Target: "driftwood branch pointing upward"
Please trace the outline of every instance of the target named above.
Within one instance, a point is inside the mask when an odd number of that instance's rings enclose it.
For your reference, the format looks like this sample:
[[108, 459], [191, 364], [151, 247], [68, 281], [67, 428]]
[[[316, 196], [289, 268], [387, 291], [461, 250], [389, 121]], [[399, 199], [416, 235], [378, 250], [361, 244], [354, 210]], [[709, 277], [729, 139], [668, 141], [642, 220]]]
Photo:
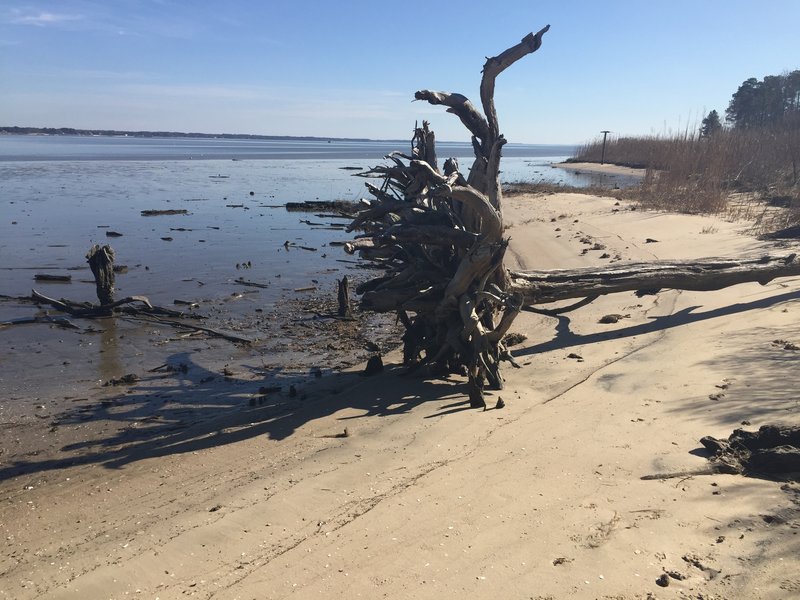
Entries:
[[499, 126], [494, 101], [495, 82], [498, 75], [523, 57], [538, 50], [542, 44], [542, 37], [549, 29], [551, 25], [547, 25], [535, 34], [529, 33], [521, 42], [506, 50], [496, 57], [488, 58], [484, 66], [480, 92], [481, 100], [492, 138], [499, 136]]

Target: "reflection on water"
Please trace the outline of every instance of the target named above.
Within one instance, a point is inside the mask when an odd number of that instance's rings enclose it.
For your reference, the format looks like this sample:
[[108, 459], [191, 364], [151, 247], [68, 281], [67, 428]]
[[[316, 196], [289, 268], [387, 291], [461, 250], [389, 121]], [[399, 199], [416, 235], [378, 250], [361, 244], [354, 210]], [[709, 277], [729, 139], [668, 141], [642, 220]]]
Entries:
[[102, 380], [107, 381], [113, 378], [117, 378], [124, 374], [124, 368], [120, 356], [117, 323], [116, 318], [106, 318], [99, 322], [102, 328], [99, 338], [97, 363], [98, 367], [97, 378]]

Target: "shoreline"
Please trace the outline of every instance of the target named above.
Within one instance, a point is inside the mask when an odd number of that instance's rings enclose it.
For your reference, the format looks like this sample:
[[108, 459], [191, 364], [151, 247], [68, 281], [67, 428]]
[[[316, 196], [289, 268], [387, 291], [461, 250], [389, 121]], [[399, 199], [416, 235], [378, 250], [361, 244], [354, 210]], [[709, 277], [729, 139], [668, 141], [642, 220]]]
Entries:
[[[748, 429], [779, 420], [797, 424], [794, 352], [774, 340], [800, 341], [800, 278], [706, 292], [660, 291], [656, 296], [612, 295], [559, 319], [522, 312], [511, 330], [528, 338], [511, 349], [522, 369], [505, 369], [506, 389], [487, 394], [490, 407], [502, 396], [505, 409], [469, 410], [463, 380], [401, 376], [399, 351], [385, 354], [385, 373], [362, 378], [358, 365], [339, 375], [312, 375], [294, 390], [269, 391], [270, 376], [249, 353], [206, 360], [207, 349], [193, 355], [187, 371], [149, 372], [131, 385], [92, 387], [99, 395], [78, 398], [64, 423], [49, 432], [50, 420], [33, 415], [42, 447], [13, 455], [26, 474], [0, 478], [4, 553], [0, 589], [8, 598], [120, 598], [130, 596], [177, 598], [408, 596], [427, 598], [516, 596], [522, 588], [543, 598], [677, 598], [691, 596], [774, 599], [799, 591], [800, 485], [726, 475], [643, 482], [642, 475], [696, 469], [708, 464], [696, 451], [701, 436], [725, 437], [746, 420]], [[614, 199], [575, 193], [506, 198], [510, 268], [573, 268], [619, 261], [760, 253], [770, 244], [744, 235], [745, 226], [715, 217], [632, 211]], [[22, 450], [22, 436], [3, 428], [3, 467], [8, 468], [8, 448]], [[656, 582], [667, 572], [677, 574], [666, 589]], [[618, 323], [602, 324], [602, 316], [619, 312]], [[310, 335], [330, 341], [327, 333], [311, 330]], [[49, 398], [30, 399], [48, 407]]]
[[554, 163], [553, 166], [563, 169], [578, 172], [584, 172], [614, 175], [621, 175], [629, 177], [644, 178], [647, 169], [626, 167], [609, 163], [604, 164], [585, 162], [577, 162], [571, 163], [563, 162], [561, 163]]

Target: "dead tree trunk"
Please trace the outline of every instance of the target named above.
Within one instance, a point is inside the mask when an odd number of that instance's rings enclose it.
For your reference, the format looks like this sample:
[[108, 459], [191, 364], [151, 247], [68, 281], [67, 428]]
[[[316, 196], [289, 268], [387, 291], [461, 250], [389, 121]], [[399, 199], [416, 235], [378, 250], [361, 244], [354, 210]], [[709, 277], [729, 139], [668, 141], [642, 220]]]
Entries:
[[482, 408], [484, 384], [501, 389], [500, 360], [512, 360], [502, 340], [523, 306], [574, 298], [587, 298], [571, 308], [580, 307], [599, 295], [629, 290], [652, 291], [662, 288], [711, 290], [751, 280], [765, 283], [773, 278], [800, 274], [800, 264], [794, 255], [746, 260], [712, 259], [696, 262], [662, 262], [592, 269], [539, 272], [508, 272], [502, 264], [508, 240], [503, 238], [502, 193], [499, 178], [501, 152], [506, 140], [500, 133], [493, 97], [497, 76], [518, 60], [539, 49], [548, 26], [485, 62], [480, 90], [483, 114], [462, 94], [424, 90], [416, 92], [415, 99], [446, 106], [471, 133], [475, 159], [466, 179], [461, 173], [456, 159], [449, 158], [439, 168], [434, 135], [425, 121], [413, 131], [410, 154], [395, 152], [386, 157], [388, 162], [359, 175], [383, 180], [381, 185], [365, 184], [373, 198], [352, 222], [347, 231], [362, 231], [344, 250], [383, 266], [384, 275], [357, 286], [363, 308], [380, 312], [396, 312], [405, 329], [403, 337], [403, 362], [414, 370], [424, 366], [434, 373], [460, 372], [468, 376], [470, 404]]
[[411, 154], [393, 153], [387, 157], [391, 164], [376, 167], [361, 175], [383, 178], [382, 186], [366, 185], [374, 198], [368, 209], [358, 215], [348, 230], [363, 230], [372, 243], [351, 245], [365, 258], [382, 264], [387, 269], [384, 276], [361, 285], [357, 290], [365, 307], [382, 312], [397, 311], [405, 326], [404, 345], [405, 362], [415, 368], [424, 365], [436, 371], [459, 371], [468, 374], [471, 405], [485, 406], [481, 393], [486, 382], [498, 389], [502, 384], [498, 363], [507, 354], [501, 340], [521, 306], [518, 300], [504, 293], [508, 278], [502, 266], [507, 240], [503, 238], [499, 168], [502, 148], [506, 141], [500, 132], [493, 98], [496, 77], [515, 62], [538, 49], [549, 26], [485, 62], [480, 92], [483, 114], [462, 94], [425, 90], [415, 93], [415, 99], [446, 106], [470, 130], [475, 158], [468, 177], [461, 175], [456, 159], [447, 159], [440, 170], [436, 155], [434, 135], [425, 121], [413, 133]]

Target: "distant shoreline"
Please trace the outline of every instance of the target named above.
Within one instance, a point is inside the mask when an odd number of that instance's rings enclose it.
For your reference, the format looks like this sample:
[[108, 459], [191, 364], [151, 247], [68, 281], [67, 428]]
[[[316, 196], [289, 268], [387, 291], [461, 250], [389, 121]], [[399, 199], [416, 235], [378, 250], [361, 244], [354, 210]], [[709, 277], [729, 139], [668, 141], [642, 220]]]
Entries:
[[[409, 139], [384, 139], [311, 136], [269, 135], [255, 134], [154, 131], [145, 130], [139, 131], [95, 129], [81, 129], [66, 127], [54, 128], [40, 127], [0, 126], [0, 135], [59, 136], [106, 137], [161, 138], [214, 139], [276, 141], [344, 142], [373, 142], [409, 145]], [[535, 146], [576, 147], [572, 144], [531, 144], [519, 142], [511, 142], [507, 146]], [[459, 141], [437, 140], [439, 143], [446, 144], [450, 143], [469, 144], [469, 141]]]
[[408, 140], [374, 140], [366, 138], [346, 138], [311, 136], [282, 136], [251, 134], [209, 133], [162, 131], [134, 131], [116, 130], [63, 128], [42, 128], [34, 127], [2, 126], [0, 130], [0, 135], [37, 135], [107, 137], [171, 138], [231, 139], [240, 140], [266, 140], [287, 141], [291, 140], [306, 141], [346, 141], [357, 142], [380, 141], [399, 142]]

